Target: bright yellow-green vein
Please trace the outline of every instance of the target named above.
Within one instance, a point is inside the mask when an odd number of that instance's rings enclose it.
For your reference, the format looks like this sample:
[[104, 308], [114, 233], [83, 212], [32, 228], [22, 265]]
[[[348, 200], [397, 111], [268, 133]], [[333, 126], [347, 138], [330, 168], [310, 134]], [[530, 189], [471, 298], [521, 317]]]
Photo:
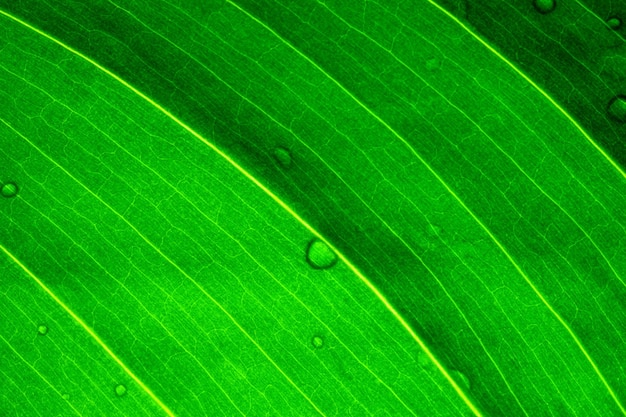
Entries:
[[[502, 244], [485, 225], [441, 177], [405, 139], [388, 124], [322, 68], [263, 22], [231, 0], [225, 0], [271, 33], [278, 39], [312, 65], [347, 94], [352, 99], [408, 147], [414, 155], [444, 187], [488, 235], [498, 247], [543, 303], [562, 325], [570, 335], [598, 376], [621, 411], [626, 415], [626, 410], [618, 398], [606, 379], [581, 342], [567, 323], [556, 311], [517, 263]], [[428, 0], [460, 24], [479, 41], [506, 62], [518, 73], [538, 90], [568, 118], [581, 132], [592, 145], [626, 178], [626, 174], [621, 169], [589, 136], [564, 109], [559, 106], [551, 97], [511, 63], [471, 31], [445, 9], [430, 0]], [[445, 371], [442, 372], [461, 396], [468, 406], [479, 416], [480, 412], [468, 397], [463, 393], [461, 389]], [[420, 340], [420, 346], [424, 347]], [[415, 335], [416, 340], [420, 338]], [[437, 363], [438, 367], [442, 365]]]
[[[447, 10], [432, 0], [426, 0], [468, 32], [473, 37], [510, 67], [532, 86], [560, 111], [583, 135], [590, 144], [597, 149], [606, 160], [626, 179], [626, 174], [622, 169], [591, 137], [566, 110], [562, 107], [548, 94], [515, 65], [486, 42], [469, 28], [455, 16]], [[542, 301], [550, 310], [567, 330], [592, 366], [613, 399], [623, 414], [626, 415], [626, 409], [621, 402], [581, 342], [570, 327], [558, 313], [553, 308], [525, 274], [521, 270], [496, 239], [488, 232], [509, 258], [524, 277], [535, 292]]]
[[[455, 16], [443, 7], [432, 0], [427, 0], [430, 4], [434, 6], [460, 26], [469, 34], [500, 59], [532, 86], [553, 105], [578, 129], [589, 143], [620, 173], [622, 177], [626, 179], [626, 173], [590, 136], [570, 114], [561, 106], [544, 90], [539, 86], [514, 64], [475, 33], [467, 26]], [[620, 406], [625, 415], [626, 411]]]
[[44, 152], [31, 141], [3, 119], [0, 117], [0, 122], [4, 124], [33, 147], [38, 152], [63, 172], [97, 200], [104, 206], [124, 222], [147, 244], [167, 262], [175, 268], [192, 283], [212, 302], [216, 305], [255, 346], [266, 358], [283, 376], [311, 405], [319, 414], [325, 415], [315, 404], [293, 381], [257, 342], [239, 323], [221, 304], [206, 291], [203, 287], [145, 236], [121, 214], [117, 211], [101, 198], [48, 155]]
[[337, 255], [376, 296], [414, 339], [443, 375], [461, 398], [477, 417], [482, 417], [482, 413], [466, 394], [431, 351], [400, 314], [377, 288], [338, 249], [328, 241], [315, 229], [302, 218], [288, 205], [266, 187], [251, 174], [216, 146], [160, 105], [120, 77], [90, 58], [28, 23], [0, 9], [0, 14], [18, 23], [53, 42], [88, 62], [120, 83], [149, 103], [210, 148], [223, 158], [242, 174], [256, 185], [315, 236], [328, 245]]
[[83, 320], [79, 317], [49, 288], [22, 263], [1, 244], [0, 249], [31, 278], [63, 309], [92, 337], [113, 360], [140, 386], [158, 405], [168, 416], [175, 417], [174, 413], [142, 382], [102, 340]]

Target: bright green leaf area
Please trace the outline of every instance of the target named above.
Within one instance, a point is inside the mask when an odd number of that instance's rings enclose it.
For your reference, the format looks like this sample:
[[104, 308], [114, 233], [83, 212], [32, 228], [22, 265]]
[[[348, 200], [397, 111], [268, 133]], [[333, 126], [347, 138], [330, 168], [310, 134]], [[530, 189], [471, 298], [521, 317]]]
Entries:
[[[428, 0], [390, 1], [333, 0], [75, 1], [0, 0], [0, 383], [0, 414], [6, 416], [626, 416], [626, 209], [626, 174], [555, 98], [447, 9]], [[622, 107], [608, 108], [617, 124]], [[446, 7], [461, 9], [462, 2], [448, 1]], [[522, 13], [538, 13], [529, 3]]]

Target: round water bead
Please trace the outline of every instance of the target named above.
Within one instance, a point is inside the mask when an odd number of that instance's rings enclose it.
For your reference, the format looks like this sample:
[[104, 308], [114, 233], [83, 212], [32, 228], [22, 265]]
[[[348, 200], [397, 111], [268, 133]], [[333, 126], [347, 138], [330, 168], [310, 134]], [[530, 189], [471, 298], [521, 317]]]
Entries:
[[537, 11], [542, 14], [546, 14], [552, 12], [556, 7], [556, 0], [534, 0], [533, 3], [534, 6]]
[[0, 193], [3, 197], [8, 198], [14, 197], [18, 194], [19, 190], [18, 185], [13, 182], [8, 182], [4, 184], [3, 184], [1, 188], [0, 189]]
[[319, 349], [320, 349], [323, 347], [324, 343], [324, 341], [322, 337], [318, 335], [315, 335], [311, 340], [311, 342], [314, 348]]
[[121, 384], [118, 384], [115, 388], [115, 392], [117, 396], [123, 396], [127, 393], [127, 389], [125, 385]]
[[613, 98], [609, 103], [608, 108], [608, 112], [610, 116], [617, 121], [622, 122], [622, 123], [626, 122], [626, 96], [618, 95]]
[[337, 255], [329, 248], [327, 244], [316, 238], [309, 242], [306, 253], [306, 259], [310, 266], [316, 269], [328, 269], [335, 265], [337, 261]]
[[276, 147], [274, 150], [273, 155], [275, 159], [278, 163], [280, 165], [284, 168], [288, 168], [291, 164], [292, 163], [292, 159], [291, 154], [289, 150], [283, 147]]
[[622, 20], [618, 17], [614, 16], [607, 19], [606, 23], [609, 28], [613, 30], [618, 30], [622, 25]]

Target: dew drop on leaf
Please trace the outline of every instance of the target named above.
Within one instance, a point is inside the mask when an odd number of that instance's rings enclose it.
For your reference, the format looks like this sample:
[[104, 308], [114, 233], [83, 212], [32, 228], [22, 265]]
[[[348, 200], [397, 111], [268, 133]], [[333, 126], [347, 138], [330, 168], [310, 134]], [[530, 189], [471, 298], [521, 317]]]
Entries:
[[546, 14], [552, 12], [556, 7], [556, 0], [533, 0], [533, 4], [535, 8], [538, 12], [542, 14]]
[[622, 20], [618, 17], [612, 17], [608, 19], [607, 19], [606, 23], [609, 28], [613, 30], [618, 30], [622, 25]]
[[8, 182], [4, 184], [3, 184], [0, 190], [0, 193], [3, 197], [8, 198], [15, 197], [18, 193], [19, 189], [17, 185], [13, 182]]
[[307, 248], [306, 259], [310, 266], [316, 269], [327, 269], [335, 265], [337, 261], [337, 255], [323, 242], [315, 237], [309, 244]]
[[320, 349], [323, 347], [324, 343], [324, 341], [322, 337], [318, 335], [315, 335], [311, 340], [311, 342], [314, 348], [319, 349]]
[[126, 386], [122, 384], [118, 384], [115, 388], [115, 391], [116, 395], [120, 397], [125, 395], [127, 391], [127, 390]]
[[38, 334], [43, 336], [47, 334], [49, 329], [48, 328], [46, 325], [42, 324], [38, 326]]
[[292, 159], [291, 154], [289, 150], [283, 147], [276, 147], [274, 150], [273, 155], [275, 159], [278, 163], [280, 165], [284, 168], [288, 168], [291, 164], [292, 163]]
[[626, 96], [618, 95], [612, 99], [609, 103], [608, 110], [609, 115], [616, 120], [623, 123], [626, 122]]
[[62, 393], [62, 397], [64, 400], [68, 400], [70, 399], [70, 395], [68, 393], [64, 393], [63, 395]]

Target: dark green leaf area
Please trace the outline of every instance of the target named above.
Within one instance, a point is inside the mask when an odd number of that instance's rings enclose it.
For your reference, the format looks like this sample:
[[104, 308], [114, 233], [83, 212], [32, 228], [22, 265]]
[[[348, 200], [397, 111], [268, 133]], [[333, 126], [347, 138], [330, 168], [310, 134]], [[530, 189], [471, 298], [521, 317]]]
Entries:
[[552, 97], [569, 111], [594, 138], [605, 149], [624, 167], [626, 163], [626, 145], [622, 138], [626, 136], [626, 127], [607, 112], [609, 100], [617, 94], [624, 94], [624, 80], [626, 76], [624, 61], [626, 43], [622, 30], [607, 30], [607, 25], [614, 29], [619, 29], [622, 16], [626, 14], [626, 5], [622, 2], [608, 2], [600, 0], [591, 0], [580, 2], [559, 2], [554, 12], [543, 16], [528, 2], [486, 2], [469, 0], [467, 20], [476, 31], [538, 84]]

